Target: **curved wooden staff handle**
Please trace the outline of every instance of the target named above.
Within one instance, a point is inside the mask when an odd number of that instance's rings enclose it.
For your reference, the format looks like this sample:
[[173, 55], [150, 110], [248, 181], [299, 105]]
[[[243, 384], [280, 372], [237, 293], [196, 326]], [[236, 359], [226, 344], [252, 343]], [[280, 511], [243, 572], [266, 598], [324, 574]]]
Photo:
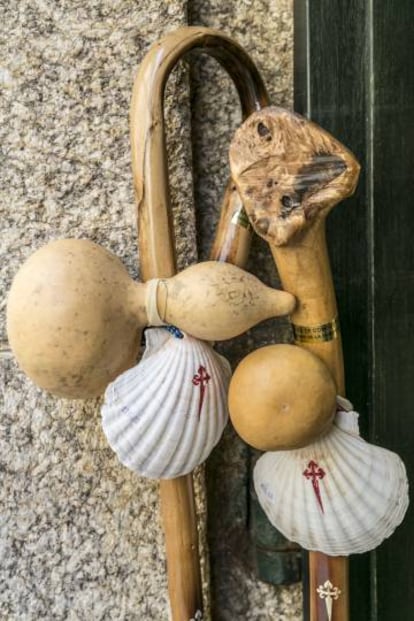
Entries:
[[251, 59], [241, 47], [231, 39], [211, 29], [199, 27], [184, 27], [167, 35], [151, 47], [141, 64], [134, 83], [131, 106], [131, 121], [132, 164], [138, 215], [139, 245], [141, 258], [140, 263], [141, 274], [144, 280], [155, 277], [168, 277], [175, 273], [175, 251], [171, 233], [167, 157], [166, 153], [163, 111], [163, 97], [166, 82], [173, 68], [186, 53], [196, 50], [214, 56], [228, 72], [236, 87], [241, 101], [243, 118], [268, 104], [268, 97], [262, 79]]
[[252, 229], [248, 219], [242, 202], [236, 187], [231, 178], [225, 191], [221, 207], [219, 220], [214, 241], [210, 254], [210, 259], [212, 260], [228, 262], [243, 268], [246, 265], [250, 248], [252, 233]]
[[[314, 352], [327, 363], [336, 381], [338, 392], [343, 395], [345, 390], [342, 352], [335, 296], [325, 239], [325, 218], [335, 204], [353, 193], [358, 179], [359, 165], [352, 154], [329, 134], [313, 123], [295, 114], [279, 108], [270, 107], [252, 115], [236, 133], [230, 149], [231, 172], [254, 230], [270, 244], [283, 286], [288, 291], [296, 296], [298, 304], [291, 318], [296, 342]], [[310, 605], [312, 621], [344, 621], [349, 618], [348, 559], [310, 552]]]
[[[134, 84], [130, 115], [133, 173], [138, 215], [140, 270], [143, 280], [158, 277], [168, 277], [176, 272], [175, 250], [173, 239], [169, 193], [167, 159], [165, 144], [163, 108], [164, 88], [171, 70], [182, 56], [192, 50], [208, 53], [218, 59], [233, 79], [239, 94], [244, 117], [268, 104], [268, 97], [262, 80], [254, 64], [242, 48], [228, 37], [207, 28], [187, 27], [171, 33], [152, 46], [142, 62]], [[161, 508], [164, 526], [167, 558], [169, 591], [173, 621], [189, 621], [202, 608], [196, 519], [194, 503], [192, 477], [188, 476], [160, 482]], [[241, 227], [238, 219], [242, 217], [242, 206], [236, 190], [230, 181], [225, 197], [212, 258], [230, 261], [240, 265], [246, 260], [250, 236], [249, 230]]]

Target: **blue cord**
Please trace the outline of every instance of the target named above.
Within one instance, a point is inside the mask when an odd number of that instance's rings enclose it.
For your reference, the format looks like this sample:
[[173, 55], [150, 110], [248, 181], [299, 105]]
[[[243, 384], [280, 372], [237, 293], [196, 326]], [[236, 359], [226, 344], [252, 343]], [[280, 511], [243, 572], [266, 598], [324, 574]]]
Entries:
[[176, 338], [182, 339], [183, 337], [184, 339], [184, 334], [176, 327], [172, 325], [167, 325], [169, 326], [163, 326], [164, 330], [165, 329]]

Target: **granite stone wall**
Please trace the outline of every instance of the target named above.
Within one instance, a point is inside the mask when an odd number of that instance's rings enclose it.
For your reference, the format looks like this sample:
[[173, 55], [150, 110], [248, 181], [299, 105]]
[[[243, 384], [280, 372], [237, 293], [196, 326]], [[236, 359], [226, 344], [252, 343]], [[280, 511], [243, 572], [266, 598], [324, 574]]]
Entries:
[[[7, 621], [68, 620], [167, 621], [168, 614], [163, 537], [158, 514], [157, 484], [135, 476], [120, 465], [108, 447], [99, 424], [99, 399], [82, 402], [54, 398], [34, 386], [18, 369], [9, 350], [4, 322], [5, 294], [19, 265], [37, 248], [51, 239], [71, 236], [91, 238], [119, 255], [135, 278], [138, 274], [134, 206], [130, 165], [128, 114], [132, 82], [139, 62], [152, 42], [164, 33], [188, 22], [220, 28], [243, 43], [261, 68], [275, 102], [291, 106], [292, 0], [229, 1], [149, 0], [0, 0], [1, 175], [0, 200], [2, 231], [0, 242], [2, 297], [0, 331], [1, 394], [0, 435], [0, 619]], [[207, 254], [227, 173], [228, 138], [240, 119], [232, 88], [213, 62], [202, 62], [189, 71], [187, 62], [177, 69], [168, 86], [167, 103], [169, 159], [180, 268]], [[229, 429], [211, 461], [207, 473], [210, 521], [207, 522], [203, 472], [197, 474], [197, 491], [204, 574], [204, 593], [207, 609], [212, 602], [214, 620], [295, 620], [300, 618], [300, 588], [271, 587], [257, 581], [249, 560], [248, 545], [235, 545], [247, 539], [245, 489], [248, 467], [248, 452]], [[270, 322], [223, 348], [233, 362], [261, 343], [288, 338], [284, 325]], [[269, 282], [276, 282], [273, 265], [264, 244], [254, 242], [250, 267]], [[208, 522], [211, 556], [212, 596], [207, 588], [209, 557], [205, 534]], [[197, 204], [198, 253], [196, 242], [193, 193]], [[194, 183], [190, 172], [194, 160]]]

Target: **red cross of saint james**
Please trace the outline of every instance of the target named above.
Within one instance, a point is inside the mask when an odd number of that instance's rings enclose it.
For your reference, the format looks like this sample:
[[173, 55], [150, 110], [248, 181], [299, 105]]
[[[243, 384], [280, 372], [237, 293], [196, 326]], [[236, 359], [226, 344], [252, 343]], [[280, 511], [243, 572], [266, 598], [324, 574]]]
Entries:
[[208, 374], [204, 366], [200, 365], [197, 374], [194, 375], [192, 382], [195, 386], [200, 386], [200, 396], [198, 414], [199, 419], [200, 417], [202, 408], [205, 394], [205, 389], [207, 384], [211, 378]]
[[315, 461], [311, 460], [308, 464], [307, 468], [304, 470], [303, 474], [307, 479], [312, 481], [312, 485], [319, 505], [324, 514], [324, 510], [322, 502], [321, 493], [319, 485], [319, 480], [325, 477], [325, 472]]

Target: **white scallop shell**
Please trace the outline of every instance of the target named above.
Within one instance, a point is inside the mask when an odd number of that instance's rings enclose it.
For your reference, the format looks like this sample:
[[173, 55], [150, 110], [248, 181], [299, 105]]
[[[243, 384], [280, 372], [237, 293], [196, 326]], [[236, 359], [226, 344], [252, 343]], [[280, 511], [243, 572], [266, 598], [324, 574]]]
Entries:
[[297, 450], [269, 452], [260, 457], [254, 469], [254, 484], [259, 501], [269, 520], [285, 537], [300, 544], [305, 549], [319, 551], [332, 556], [362, 553], [377, 547], [385, 538], [389, 537], [403, 520], [408, 504], [408, 483], [404, 463], [395, 453], [366, 442], [358, 435], [357, 412], [338, 412], [333, 428], [327, 434], [309, 446]]
[[220, 438], [228, 418], [227, 403], [227, 393], [231, 372], [229, 363], [214, 351], [209, 344], [184, 334], [182, 338], [176, 338], [163, 328], [154, 328], [146, 331], [146, 349], [140, 362], [134, 367], [126, 371], [107, 387], [102, 413], [103, 429], [110, 445], [124, 465], [141, 475], [152, 478], [174, 478], [188, 473], [205, 460]]

